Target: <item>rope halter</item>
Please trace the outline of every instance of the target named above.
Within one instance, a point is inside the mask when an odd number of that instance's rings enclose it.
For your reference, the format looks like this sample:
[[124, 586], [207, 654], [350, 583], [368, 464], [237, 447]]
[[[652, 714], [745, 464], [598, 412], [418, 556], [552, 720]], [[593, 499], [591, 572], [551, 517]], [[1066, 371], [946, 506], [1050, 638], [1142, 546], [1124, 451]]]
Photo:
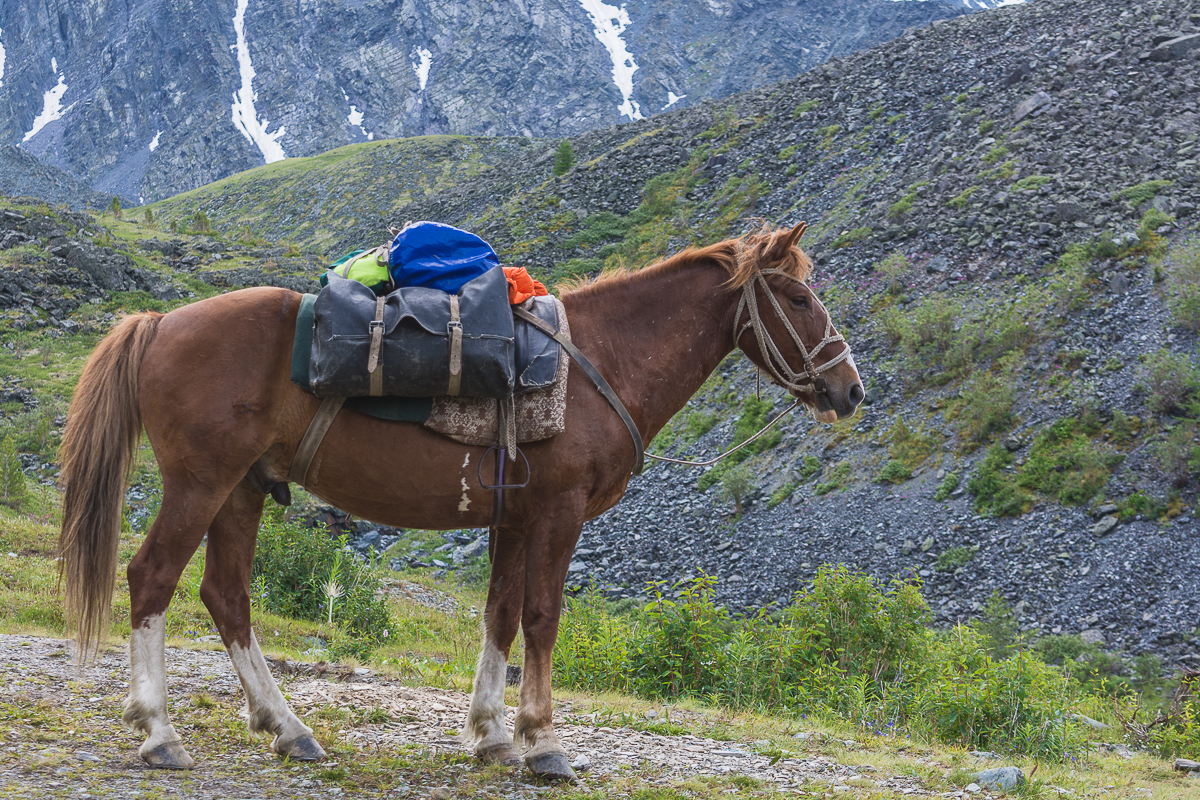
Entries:
[[[851, 349], [841, 334], [832, 335], [832, 322], [828, 311], [814, 295], [809, 295], [826, 315], [825, 335], [812, 351], [808, 350], [783, 310], [767, 282], [766, 276], [779, 275], [798, 280], [782, 269], [758, 270], [744, 286], [734, 319], [734, 346], [738, 347], [739, 338], [749, 328], [754, 332], [768, 372], [775, 381], [791, 392], [825, 393], [826, 385], [820, 374], [850, 358]], [[766, 330], [758, 304], [755, 289], [760, 284], [766, 297], [802, 356], [804, 371], [794, 371]], [[818, 367], [815, 363], [814, 358], [825, 346], [837, 342], [845, 344], [843, 351]], [[748, 311], [748, 319], [742, 324], [743, 311]]]

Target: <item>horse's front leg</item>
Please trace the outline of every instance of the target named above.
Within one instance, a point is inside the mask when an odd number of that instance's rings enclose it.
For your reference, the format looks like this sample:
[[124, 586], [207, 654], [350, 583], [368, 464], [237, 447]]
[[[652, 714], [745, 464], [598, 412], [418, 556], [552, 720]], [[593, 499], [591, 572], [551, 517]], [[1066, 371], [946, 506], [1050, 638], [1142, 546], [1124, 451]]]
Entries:
[[556, 641], [565, 581], [569, 563], [582, 528], [583, 515], [553, 514], [543, 512], [530, 527], [526, 547], [524, 602], [522, 613], [525, 655], [519, 706], [515, 721], [515, 738], [526, 747], [524, 757], [527, 767], [536, 775], [552, 780], [576, 780], [569, 759], [553, 728], [551, 686], [553, 649]]
[[509, 652], [521, 621], [525, 575], [525, 541], [523, 537], [502, 529], [492, 532], [494, 544], [488, 595], [484, 617], [485, 635], [475, 674], [469, 712], [462, 740], [473, 745], [475, 755], [485, 762], [520, 768], [522, 760], [505, 723], [505, 705], [504, 698]]

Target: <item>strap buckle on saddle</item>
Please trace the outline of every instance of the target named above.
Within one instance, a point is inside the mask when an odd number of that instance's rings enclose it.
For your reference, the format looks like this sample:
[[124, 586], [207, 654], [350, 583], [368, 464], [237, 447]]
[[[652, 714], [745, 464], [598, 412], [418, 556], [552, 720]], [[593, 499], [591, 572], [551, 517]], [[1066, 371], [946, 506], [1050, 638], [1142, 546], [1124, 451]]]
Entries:
[[460, 394], [462, 373], [462, 348], [463, 328], [461, 322], [459, 306], [459, 297], [455, 295], [450, 295], [450, 321], [446, 324], [450, 347], [448, 396], [456, 396]]
[[369, 392], [370, 396], [381, 396], [383, 387], [383, 371], [379, 368], [382, 340], [384, 332], [384, 310], [386, 302], [386, 296], [378, 296], [376, 300], [376, 310], [374, 319], [369, 323], [371, 341], [367, 366], [367, 370], [370, 377]]

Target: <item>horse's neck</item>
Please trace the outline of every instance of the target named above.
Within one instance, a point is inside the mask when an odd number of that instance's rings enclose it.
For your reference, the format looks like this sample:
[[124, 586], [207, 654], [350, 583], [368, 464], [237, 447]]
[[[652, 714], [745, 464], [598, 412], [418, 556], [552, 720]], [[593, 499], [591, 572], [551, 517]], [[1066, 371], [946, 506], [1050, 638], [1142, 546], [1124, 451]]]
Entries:
[[733, 347], [732, 320], [737, 295], [722, 286], [729, 274], [716, 263], [704, 262], [689, 267], [667, 271], [651, 270], [630, 275], [565, 298], [573, 338], [614, 387], [648, 442], [686, 403]]

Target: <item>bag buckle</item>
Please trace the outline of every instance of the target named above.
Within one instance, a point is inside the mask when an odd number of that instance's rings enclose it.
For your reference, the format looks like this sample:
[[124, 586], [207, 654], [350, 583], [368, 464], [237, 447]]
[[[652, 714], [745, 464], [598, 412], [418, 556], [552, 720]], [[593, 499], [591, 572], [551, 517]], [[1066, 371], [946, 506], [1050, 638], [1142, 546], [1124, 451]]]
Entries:
[[454, 329], [458, 329], [461, 333], [462, 327], [461, 322], [452, 320], [447, 323], [447, 329], [448, 333], [453, 334]]
[[383, 329], [385, 323], [381, 320], [373, 320], [369, 322], [369, 330], [372, 334], [376, 329]]

